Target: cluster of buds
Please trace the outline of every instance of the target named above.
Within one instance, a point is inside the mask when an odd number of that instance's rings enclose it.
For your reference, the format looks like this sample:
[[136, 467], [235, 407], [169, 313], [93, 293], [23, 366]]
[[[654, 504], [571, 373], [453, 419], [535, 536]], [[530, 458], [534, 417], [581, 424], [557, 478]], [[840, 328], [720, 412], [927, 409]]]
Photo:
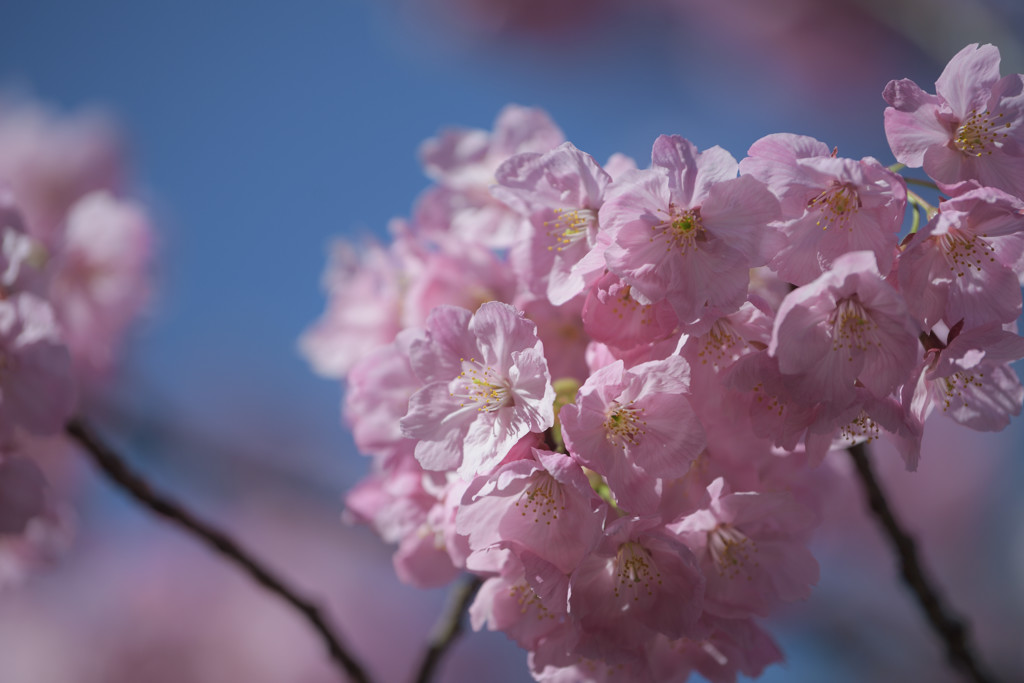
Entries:
[[[393, 221], [389, 245], [338, 246], [326, 275], [327, 311], [302, 339], [302, 348], [318, 373], [347, 381], [344, 414], [360, 450], [372, 458], [372, 473], [347, 496], [347, 513], [398, 546], [393, 562], [401, 579], [418, 586], [440, 586], [467, 570], [484, 580], [470, 611], [474, 627], [502, 630], [529, 652], [529, 668], [538, 681], [682, 681], [695, 671], [715, 683], [758, 674], [783, 654], [755, 620], [811, 593], [819, 568], [807, 545], [822, 505], [812, 477], [827, 452], [886, 436], [893, 438], [909, 470], [917, 467], [925, 419], [933, 410], [978, 431], [1002, 429], [1020, 411], [1024, 390], [1008, 363], [1024, 357], [1024, 340], [1016, 334], [1024, 270], [1024, 78], [1000, 75], [997, 48], [971, 44], [952, 59], [930, 95], [906, 79], [886, 86], [885, 129], [898, 164], [890, 169], [871, 157], [853, 160], [811, 137], [777, 133], [756, 141], [741, 162], [719, 147], [702, 150], [680, 136], [658, 137], [647, 169], [618, 154], [602, 165], [567, 141], [543, 111], [509, 106], [491, 131], [451, 130], [423, 144], [420, 156], [435, 185], [420, 198], [411, 219]], [[907, 188], [898, 166], [922, 167], [945, 197], [935, 208]], [[915, 220], [910, 234], [901, 239], [908, 206]]]
[[121, 337], [147, 301], [152, 229], [142, 206], [115, 196], [121, 176], [117, 139], [106, 119], [86, 115], [62, 119], [31, 103], [0, 101], [0, 584], [17, 579], [26, 568], [47, 554], [64, 535], [66, 518], [43, 473], [67, 442], [59, 437], [81, 397], [99, 389], [114, 364]]

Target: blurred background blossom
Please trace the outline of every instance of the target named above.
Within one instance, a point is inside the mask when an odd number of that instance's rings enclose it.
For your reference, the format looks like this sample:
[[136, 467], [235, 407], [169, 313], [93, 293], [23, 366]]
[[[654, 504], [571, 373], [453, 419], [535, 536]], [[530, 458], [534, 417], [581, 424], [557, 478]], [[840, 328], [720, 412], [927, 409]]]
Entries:
[[[869, 155], [891, 164], [882, 127], [882, 88], [890, 79], [908, 77], [929, 88], [949, 57], [969, 42], [995, 42], [1003, 54], [1003, 73], [1024, 72], [1024, 10], [1010, 0], [853, 0], [825, 3], [808, 0], [526, 0], [312, 0], [295, 7], [263, 0], [243, 4], [181, 2], [147, 7], [122, 0], [48, 6], [26, 0], [7, 0], [0, 12], [0, 82], [8, 94], [0, 111], [0, 179], [50, 188], [26, 209], [41, 227], [60, 223], [72, 200], [98, 187], [125, 190], [145, 203], [158, 230], [156, 290], [124, 353], [117, 381], [90, 395], [86, 411], [153, 480], [227, 527], [310, 594], [323, 597], [340, 627], [384, 681], [405, 680], [443, 600], [443, 591], [418, 591], [398, 584], [386, 549], [366, 531], [340, 524], [341, 495], [367, 468], [340, 424], [339, 386], [316, 378], [296, 352], [297, 339], [325, 305], [318, 285], [332, 238], [385, 240], [389, 219], [407, 215], [428, 181], [416, 159], [418, 145], [446, 125], [486, 128], [509, 101], [545, 108], [575, 145], [601, 160], [619, 151], [645, 162], [657, 134], [680, 133], [704, 148], [718, 143], [739, 157], [762, 135], [783, 131], [812, 135], [854, 157]], [[21, 586], [0, 593], [0, 680], [13, 683], [252, 680], [333, 681], [312, 632], [230, 566], [133, 506], [65, 448], [42, 445], [49, 492], [64, 504], [36, 518], [53, 523], [30, 552], [0, 536], [0, 583], [34, 564]], [[876, 448], [894, 504], [923, 546], [925, 559], [960, 613], [970, 615], [982, 654], [1009, 680], [1024, 673], [1024, 502], [1019, 495], [1024, 428], [1017, 423], [999, 435], [978, 435], [939, 419], [930, 423], [919, 473], [907, 474], [892, 449]], [[837, 490], [816, 545], [823, 577], [811, 600], [772, 623], [789, 661], [766, 672], [765, 681], [951, 680], [940, 649], [896, 577], [894, 561], [862, 510], [859, 493], [840, 476], [827, 478]], [[439, 680], [527, 681], [524, 655], [498, 634], [473, 634], [460, 641]], [[839, 458], [825, 474], [845, 469]]]

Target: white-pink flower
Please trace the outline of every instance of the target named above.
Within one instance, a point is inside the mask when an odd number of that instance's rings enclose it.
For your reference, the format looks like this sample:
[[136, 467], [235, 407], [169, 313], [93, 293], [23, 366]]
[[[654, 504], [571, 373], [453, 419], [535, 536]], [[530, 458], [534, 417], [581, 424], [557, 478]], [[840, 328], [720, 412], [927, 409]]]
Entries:
[[529, 219], [532, 229], [530, 237], [516, 245], [510, 252], [519, 277], [533, 295], [547, 297], [554, 305], [560, 305], [580, 294], [604, 269], [603, 257], [583, 259], [598, 243], [598, 213], [611, 178], [591, 157], [567, 142], [545, 154], [525, 153], [510, 158], [496, 171], [497, 184], [491, 191], [493, 195]]
[[430, 470], [458, 469], [463, 476], [486, 472], [500, 461], [520, 438], [530, 432], [542, 432], [554, 424], [554, 393], [541, 342], [537, 337], [535, 325], [509, 304], [490, 302], [482, 305], [475, 314], [465, 309], [449, 306], [438, 307], [429, 317], [422, 337], [410, 343], [410, 359], [414, 372], [425, 385], [410, 398], [408, 414], [401, 420], [403, 435], [419, 440], [414, 453], [424, 468]]

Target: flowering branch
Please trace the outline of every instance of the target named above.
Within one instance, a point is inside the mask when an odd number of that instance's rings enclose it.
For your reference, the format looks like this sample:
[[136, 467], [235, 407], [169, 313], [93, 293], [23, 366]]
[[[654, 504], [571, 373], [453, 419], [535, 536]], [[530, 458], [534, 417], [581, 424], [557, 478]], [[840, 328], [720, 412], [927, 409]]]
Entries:
[[949, 661], [976, 683], [983, 683], [993, 680], [985, 674], [969, 642], [968, 627], [965, 622], [952, 616], [919, 560], [913, 539], [903, 530], [890, 507], [872, 468], [867, 447], [863, 443], [852, 446], [848, 450], [853, 460], [865, 491], [870, 508], [880, 523], [899, 559], [902, 577], [914, 594], [932, 627], [945, 643]]
[[438, 663], [463, 629], [463, 615], [482, 584], [482, 579], [478, 577], [467, 577], [462, 583], [455, 587], [449, 595], [447, 606], [434, 628], [426, 651], [417, 670], [416, 683], [428, 683], [431, 679]]
[[104, 473], [139, 502], [157, 514], [166, 518], [200, 538], [222, 555], [247, 571], [257, 583], [280, 597], [300, 612], [321, 636], [333, 661], [356, 683], [369, 683], [370, 679], [360, 664], [346, 649], [316, 605], [300, 595], [258, 561], [246, 550], [224, 532], [199, 519], [185, 508], [153, 489], [145, 479], [135, 472], [81, 419], [72, 419], [65, 427], [66, 433], [82, 446]]

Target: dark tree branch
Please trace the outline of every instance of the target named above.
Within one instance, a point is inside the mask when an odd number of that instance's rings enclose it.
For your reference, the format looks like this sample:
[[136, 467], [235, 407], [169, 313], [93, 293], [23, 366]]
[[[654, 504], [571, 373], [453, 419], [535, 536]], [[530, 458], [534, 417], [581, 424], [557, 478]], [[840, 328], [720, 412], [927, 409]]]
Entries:
[[322, 638], [333, 661], [356, 683], [369, 683], [370, 679], [360, 664], [345, 648], [316, 605], [301, 596], [265, 567], [228, 535], [198, 518], [182, 506], [156, 491], [138, 474], [131, 470], [123, 460], [81, 419], [73, 419], [65, 427], [66, 433], [81, 445], [105, 474], [143, 505], [200, 538], [223, 556], [247, 571], [256, 582], [288, 603], [301, 613]]
[[466, 577], [448, 596], [446, 608], [433, 629], [427, 649], [417, 670], [416, 683], [429, 683], [437, 666], [444, 655], [463, 629], [463, 616], [482, 584], [482, 579], [475, 577]]
[[968, 627], [964, 622], [953, 616], [925, 571], [918, 557], [914, 541], [902, 528], [893, 513], [873, 471], [866, 444], [857, 444], [848, 449], [864, 489], [869, 506], [897, 555], [903, 580], [910, 588], [931, 626], [944, 642], [949, 662], [975, 683], [989, 683], [993, 681], [983, 670], [969, 642]]

